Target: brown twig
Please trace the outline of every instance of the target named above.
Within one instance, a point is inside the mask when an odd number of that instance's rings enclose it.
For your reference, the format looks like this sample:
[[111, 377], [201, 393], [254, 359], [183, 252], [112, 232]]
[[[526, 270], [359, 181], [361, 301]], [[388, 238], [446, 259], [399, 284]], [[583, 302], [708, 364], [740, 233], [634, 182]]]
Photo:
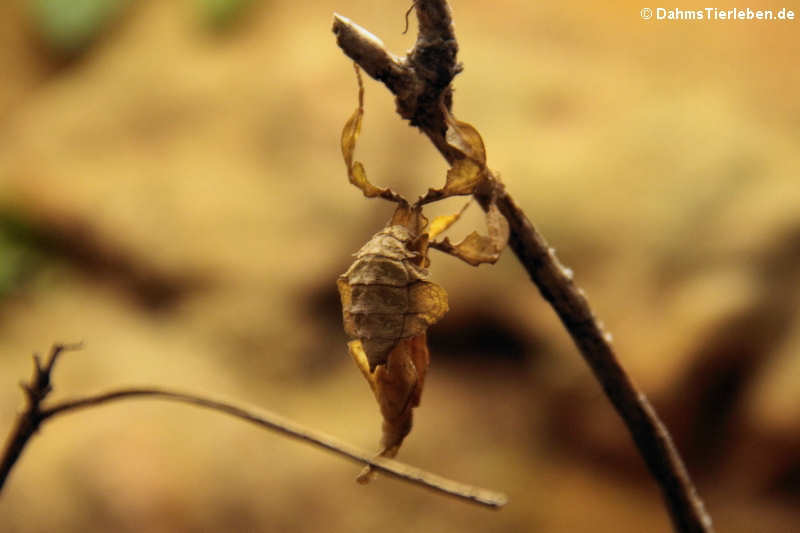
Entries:
[[[534, 227], [494, 174], [490, 173], [485, 185], [474, 196], [486, 210], [493, 197], [510, 226], [509, 244], [546, 300], [550, 303], [599, 381], [608, 397], [628, 428], [648, 468], [662, 490], [675, 530], [684, 533], [713, 533], [712, 524], [668, 432], [645, 397], [634, 384], [619, 363], [608, 335], [593, 314], [582, 290], [574, 284], [571, 271], [562, 266], [552, 249]], [[452, 104], [451, 80], [462, 70], [456, 59], [458, 47], [453, 29], [449, 6], [446, 0], [419, 0], [415, 3], [419, 26], [418, 39], [413, 49], [404, 57], [397, 57], [386, 50], [379, 39], [342, 16], [334, 15], [333, 30], [343, 51], [374, 78], [384, 83], [395, 96], [398, 114], [423, 132], [451, 165], [463, 155], [449, 145], [446, 139], [447, 127], [441, 105], [450, 111]]]
[[35, 434], [44, 419], [41, 408], [42, 403], [51, 391], [51, 373], [58, 358], [64, 351], [81, 349], [82, 344], [69, 345], [55, 344], [52, 349], [43, 367], [39, 354], [33, 354], [34, 365], [33, 374], [29, 382], [21, 382], [20, 385], [26, 396], [26, 405], [24, 411], [18, 415], [16, 423], [8, 437], [0, 462], [0, 489], [1, 491], [6, 479], [30, 438]]
[[358, 463], [369, 465], [375, 469], [395, 478], [430, 489], [437, 492], [491, 508], [499, 508], [506, 504], [507, 497], [500, 493], [460, 483], [390, 459], [372, 457], [330, 436], [309, 429], [275, 414], [267, 412], [256, 413], [252, 410], [200, 396], [156, 388], [128, 388], [61, 402], [45, 408], [41, 404], [51, 390], [51, 374], [58, 356], [65, 350], [77, 349], [80, 345], [55, 345], [46, 363], [43, 367], [38, 356], [34, 356], [34, 373], [30, 382], [21, 384], [26, 393], [27, 403], [10, 434], [3, 452], [0, 470], [0, 492], [13, 467], [30, 439], [44, 422], [55, 416], [86, 408], [95, 407], [122, 399], [143, 398], [170, 400], [209, 409], [235, 417], [327, 450]]

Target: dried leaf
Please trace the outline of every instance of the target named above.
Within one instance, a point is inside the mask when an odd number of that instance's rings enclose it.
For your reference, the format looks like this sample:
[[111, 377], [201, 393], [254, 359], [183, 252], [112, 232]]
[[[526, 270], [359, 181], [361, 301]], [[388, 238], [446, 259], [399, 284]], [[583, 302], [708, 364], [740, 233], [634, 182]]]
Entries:
[[508, 223], [498, 209], [495, 203], [491, 203], [487, 211], [487, 219], [488, 235], [483, 235], [473, 232], [460, 242], [454, 245], [447, 238], [442, 242], [433, 242], [430, 246], [455, 256], [474, 266], [484, 263], [495, 263], [499, 257], [508, 240], [509, 234]]
[[349, 181], [361, 190], [367, 198], [380, 197], [388, 200], [398, 202], [406, 202], [402, 197], [390, 189], [376, 187], [369, 181], [362, 163], [353, 160], [356, 143], [361, 130], [361, 125], [364, 112], [363, 102], [364, 98], [364, 89], [359, 67], [355, 65], [359, 88], [358, 99], [358, 107], [344, 125], [341, 137], [341, 148], [348, 172]]

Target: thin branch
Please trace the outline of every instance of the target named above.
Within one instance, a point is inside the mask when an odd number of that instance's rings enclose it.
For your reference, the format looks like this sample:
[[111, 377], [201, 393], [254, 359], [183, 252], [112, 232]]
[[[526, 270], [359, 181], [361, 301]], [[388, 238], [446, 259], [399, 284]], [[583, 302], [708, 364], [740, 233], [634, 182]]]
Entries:
[[48, 407], [42, 407], [41, 404], [50, 388], [50, 375], [59, 353], [71, 347], [59, 345], [54, 348], [46, 365], [41, 367], [37, 356], [33, 379], [24, 386], [28, 394], [29, 403], [25, 411], [21, 413], [4, 449], [0, 471], [0, 492], [11, 470], [25, 446], [42, 423], [56, 416], [125, 399], [148, 398], [174, 401], [205, 408], [220, 412], [324, 449], [358, 463], [370, 465], [375, 469], [395, 478], [430, 489], [437, 492], [491, 508], [501, 508], [507, 501], [506, 495], [460, 483], [390, 459], [372, 457], [330, 436], [304, 427], [294, 422], [269, 412], [257, 412], [225, 402], [218, 401], [201, 396], [157, 388], [132, 388], [115, 390], [101, 394], [63, 401]]
[[[611, 343], [611, 339], [594, 315], [582, 290], [573, 283], [572, 273], [559, 262], [553, 250], [509, 194], [495, 174], [491, 172], [485, 184], [475, 194], [476, 200], [487, 210], [493, 198], [510, 226], [510, 246], [543, 296], [554, 309], [630, 432], [649, 470], [661, 488], [675, 530], [682, 533], [714, 533], [711, 521], [666, 428], [649, 403], [620, 365]], [[384, 77], [374, 76], [395, 94], [398, 113], [423, 132], [451, 165], [463, 155], [448, 145], [446, 138], [447, 127], [440, 102], [449, 110], [452, 104], [451, 80], [462, 68], [456, 61], [457, 45], [447, 0], [420, 0], [415, 3], [419, 26], [418, 42], [405, 58], [397, 58], [385, 50], [380, 40], [356, 37], [371, 34], [339, 15], [335, 15], [333, 30], [344, 53], [372, 75], [375, 69], [365, 58], [389, 56], [405, 73], [403, 91]]]
[[62, 344], [55, 344], [52, 349], [43, 367], [38, 353], [33, 355], [34, 370], [30, 381], [19, 383], [26, 395], [26, 405], [24, 410], [18, 417], [15, 425], [9, 435], [0, 460], [0, 492], [7, 477], [23, 450], [28, 441], [38, 429], [42, 421], [41, 403], [51, 391], [51, 373], [58, 358], [64, 351], [81, 349], [81, 344], [66, 345]]

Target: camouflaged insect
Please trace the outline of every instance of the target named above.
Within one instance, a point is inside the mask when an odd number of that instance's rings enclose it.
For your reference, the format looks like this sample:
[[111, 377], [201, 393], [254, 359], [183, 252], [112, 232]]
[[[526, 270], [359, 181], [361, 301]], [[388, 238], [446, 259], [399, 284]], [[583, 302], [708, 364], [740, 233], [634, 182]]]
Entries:
[[[421, 214], [421, 207], [413, 208], [402, 202], [387, 226], [371, 238], [355, 255], [356, 259], [349, 269], [337, 279], [341, 299], [345, 331], [353, 340], [348, 345], [351, 356], [366, 378], [378, 401], [384, 421], [380, 455], [393, 458], [411, 429], [413, 409], [419, 405], [429, 361], [426, 332], [427, 328], [442, 318], [448, 309], [447, 296], [443, 288], [428, 280], [427, 263], [428, 234], [418, 231], [427, 222]], [[357, 478], [364, 483], [370, 480], [370, 468]]]
[[[487, 207], [488, 236], [472, 233], [459, 243], [453, 244], [446, 238], [440, 242], [433, 239], [458, 220], [463, 210], [456, 214], [436, 217], [430, 224], [422, 214], [422, 205], [455, 195], [469, 195], [489, 178], [483, 141], [475, 128], [454, 118], [446, 108], [441, 107], [448, 127], [446, 138], [448, 145], [462, 157], [455, 160], [447, 174], [445, 186], [439, 189], [432, 188], [412, 205], [404, 198], [390, 189], [377, 187], [368, 180], [363, 165], [353, 158], [356, 141], [359, 136], [363, 114], [363, 84], [356, 66], [359, 85], [359, 106], [342, 129], [341, 146], [350, 181], [368, 198], [379, 197], [397, 203], [398, 207], [388, 225], [372, 237], [355, 255], [355, 262], [337, 280], [342, 306], [344, 328], [351, 340], [348, 344], [350, 354], [368, 382], [379, 404], [383, 420], [380, 456], [394, 457], [411, 429], [413, 409], [419, 405], [429, 361], [426, 330], [444, 316], [448, 309], [446, 291], [428, 279], [428, 247], [434, 247], [474, 265], [496, 261], [508, 238], [508, 226], [493, 201]], [[372, 469], [368, 466], [357, 479], [365, 483], [371, 479]]]

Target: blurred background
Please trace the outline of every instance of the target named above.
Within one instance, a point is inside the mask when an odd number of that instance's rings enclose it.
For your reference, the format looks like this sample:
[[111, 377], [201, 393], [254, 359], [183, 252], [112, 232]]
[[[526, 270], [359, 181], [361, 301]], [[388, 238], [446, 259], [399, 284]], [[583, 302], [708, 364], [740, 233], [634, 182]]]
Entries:
[[[416, 27], [401, 35], [409, 2], [245, 0], [11, 0], [0, 3], [0, 427], [5, 435], [23, 401], [17, 383], [30, 375], [30, 353], [47, 351], [52, 342], [86, 341], [85, 349], [65, 356], [56, 372], [54, 399], [134, 384], [167, 386], [273, 410], [367, 450], [377, 449], [381, 417], [368, 387], [347, 355], [335, 282], [356, 251], [392, 214], [391, 204], [363, 198], [348, 182], [338, 145], [341, 127], [356, 106], [356, 81], [330, 30], [334, 10], [375, 32], [397, 54], [413, 46]], [[612, 334], [622, 362], [670, 426], [720, 532], [775, 533], [800, 530], [800, 86], [798, 22], [671, 22], [640, 19], [641, 3], [545, 2], [453, 0], [463, 73], [457, 77], [454, 113], [477, 127], [486, 142], [490, 165], [557, 251]], [[111, 531], [128, 532], [495, 531], [665, 533], [671, 528], [658, 492], [621, 424], [563, 329], [510, 252], [497, 265], [475, 268], [433, 251], [432, 274], [450, 294], [451, 312], [429, 332], [433, 360], [422, 404], [399, 459], [465, 482], [504, 491], [511, 501], [501, 512], [486, 511], [383, 477], [366, 488], [353, 482], [358, 466], [208, 411], [154, 401], [120, 403], [55, 419], [30, 443], [0, 497], [0, 522], [3, 533]], [[388, 90], [368, 79], [364, 128], [356, 153], [373, 181], [414, 197], [444, 180], [446, 164], [423, 137], [396, 117]], [[475, 206], [451, 232], [457, 238], [484, 224]], [[800, 11], [796, 1], [748, 6]], [[458, 209], [460, 199], [431, 207], [430, 215]]]

